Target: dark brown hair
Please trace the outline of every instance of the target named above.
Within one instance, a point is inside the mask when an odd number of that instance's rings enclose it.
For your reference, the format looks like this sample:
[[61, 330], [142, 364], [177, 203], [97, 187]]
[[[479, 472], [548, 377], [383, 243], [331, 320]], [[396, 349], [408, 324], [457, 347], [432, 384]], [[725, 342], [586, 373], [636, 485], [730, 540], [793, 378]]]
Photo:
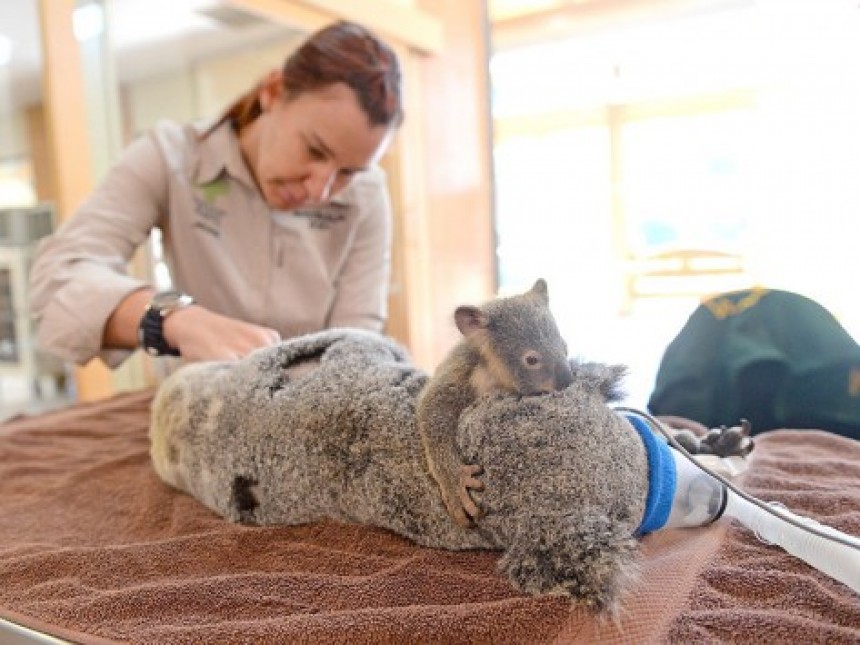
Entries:
[[[317, 90], [338, 82], [344, 83], [354, 91], [361, 107], [373, 126], [399, 126], [403, 119], [401, 92], [401, 72], [399, 62], [393, 50], [366, 28], [353, 22], [339, 21], [321, 29], [310, 36], [285, 61], [283, 67], [283, 86], [287, 97], [293, 98], [304, 92]], [[258, 84], [234, 103], [214, 127], [228, 119], [238, 131], [262, 114], [259, 96], [262, 84]]]

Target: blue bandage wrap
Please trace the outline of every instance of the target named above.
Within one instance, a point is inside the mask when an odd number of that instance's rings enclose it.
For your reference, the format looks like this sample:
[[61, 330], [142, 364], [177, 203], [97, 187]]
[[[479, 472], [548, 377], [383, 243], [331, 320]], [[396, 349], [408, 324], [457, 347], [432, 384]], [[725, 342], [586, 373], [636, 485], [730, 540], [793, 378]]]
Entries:
[[649, 472], [649, 487], [643, 519], [636, 532], [637, 536], [645, 535], [664, 527], [671, 513], [677, 482], [676, 466], [669, 445], [653, 432], [644, 418], [626, 411], [623, 415], [639, 435], [646, 449]]

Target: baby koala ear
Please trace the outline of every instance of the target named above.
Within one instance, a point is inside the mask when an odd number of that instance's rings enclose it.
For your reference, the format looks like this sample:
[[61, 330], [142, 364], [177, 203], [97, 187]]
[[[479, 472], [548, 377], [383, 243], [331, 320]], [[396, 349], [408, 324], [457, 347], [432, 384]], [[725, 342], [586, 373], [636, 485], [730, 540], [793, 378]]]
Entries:
[[462, 334], [467, 337], [479, 330], [484, 329], [489, 326], [489, 317], [477, 306], [459, 306], [455, 311], [455, 323]]
[[539, 278], [535, 283], [531, 289], [530, 292], [541, 297], [547, 304], [549, 300], [548, 295], [548, 287], [547, 283], [544, 278]]

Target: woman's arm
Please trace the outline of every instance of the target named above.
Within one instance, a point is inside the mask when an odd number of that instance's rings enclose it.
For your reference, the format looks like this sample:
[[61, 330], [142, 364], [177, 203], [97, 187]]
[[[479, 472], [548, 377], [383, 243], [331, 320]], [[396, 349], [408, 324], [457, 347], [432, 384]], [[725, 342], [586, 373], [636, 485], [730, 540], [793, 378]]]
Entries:
[[[38, 338], [41, 349], [77, 363], [84, 363], [98, 355], [114, 367], [127, 356], [127, 352], [102, 351], [106, 322], [120, 302], [131, 294], [147, 287], [146, 282], [128, 275], [127, 264], [137, 247], [144, 242], [166, 208], [168, 187], [167, 170], [153, 138], [147, 136], [137, 140], [127, 148], [99, 186], [73, 216], [39, 244], [30, 274], [30, 310], [38, 326]], [[128, 348], [127, 343], [113, 345]]]
[[[126, 150], [99, 187], [74, 216], [40, 244], [31, 272], [31, 312], [38, 325], [38, 338], [41, 349], [82, 365], [98, 355], [110, 366], [116, 366], [138, 346], [138, 330], [141, 318], [155, 291], [146, 282], [127, 275], [127, 264], [136, 248], [145, 241], [168, 207], [168, 170], [153, 137], [146, 136], [136, 141]], [[226, 317], [197, 306], [168, 315], [163, 328], [165, 340], [179, 350], [185, 360], [214, 360], [238, 358], [257, 348], [278, 342], [281, 336], [274, 330]]]
[[[211, 360], [236, 360], [258, 348], [272, 345], [280, 341], [280, 335], [272, 329], [222, 316], [196, 305], [172, 313], [164, 320], [163, 329], [164, 340], [171, 346], [178, 348], [183, 359], [188, 361]], [[140, 321], [154, 293], [151, 288], [144, 288], [130, 294], [120, 302], [106, 322], [103, 347], [134, 349], [138, 344], [138, 329]]]

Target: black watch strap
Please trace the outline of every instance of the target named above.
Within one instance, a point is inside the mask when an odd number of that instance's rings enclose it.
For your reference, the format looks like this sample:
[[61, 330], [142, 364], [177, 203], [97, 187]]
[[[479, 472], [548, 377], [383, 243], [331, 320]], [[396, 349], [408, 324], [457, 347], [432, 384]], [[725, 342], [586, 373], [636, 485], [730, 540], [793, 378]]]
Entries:
[[149, 354], [153, 356], [161, 356], [165, 355], [176, 356], [180, 355], [179, 350], [168, 345], [163, 336], [163, 325], [164, 319], [160, 311], [156, 309], [148, 308], [145, 313], [141, 321], [139, 329], [139, 336], [140, 346]]
[[163, 334], [163, 326], [165, 318], [173, 312], [191, 305], [194, 301], [191, 297], [175, 291], [169, 291], [156, 294], [148, 306], [140, 322], [138, 332], [139, 345], [149, 354], [153, 356], [180, 356], [180, 351], [167, 343]]

